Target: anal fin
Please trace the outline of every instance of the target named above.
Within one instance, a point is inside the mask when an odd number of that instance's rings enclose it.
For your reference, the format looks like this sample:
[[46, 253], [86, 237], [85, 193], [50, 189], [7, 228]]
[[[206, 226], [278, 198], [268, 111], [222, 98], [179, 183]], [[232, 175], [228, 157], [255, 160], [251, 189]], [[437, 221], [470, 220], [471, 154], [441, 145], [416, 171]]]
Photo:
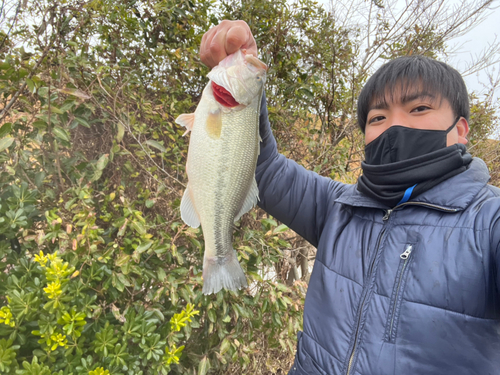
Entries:
[[258, 200], [259, 191], [257, 185], [255, 178], [254, 178], [252, 182], [252, 184], [247, 195], [240, 211], [236, 216], [234, 222], [238, 221], [241, 217], [242, 216], [255, 206]]

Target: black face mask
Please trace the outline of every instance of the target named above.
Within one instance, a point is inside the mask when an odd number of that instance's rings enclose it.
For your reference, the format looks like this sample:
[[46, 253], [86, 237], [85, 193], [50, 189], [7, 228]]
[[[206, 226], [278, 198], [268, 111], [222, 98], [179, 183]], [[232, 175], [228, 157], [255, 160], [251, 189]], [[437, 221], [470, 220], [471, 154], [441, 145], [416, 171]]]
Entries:
[[398, 125], [392, 126], [371, 142], [365, 146], [365, 163], [372, 165], [382, 165], [406, 160], [427, 154], [447, 147], [447, 135], [456, 125], [460, 117], [457, 117], [456, 121], [447, 130], [428, 130], [411, 128]]

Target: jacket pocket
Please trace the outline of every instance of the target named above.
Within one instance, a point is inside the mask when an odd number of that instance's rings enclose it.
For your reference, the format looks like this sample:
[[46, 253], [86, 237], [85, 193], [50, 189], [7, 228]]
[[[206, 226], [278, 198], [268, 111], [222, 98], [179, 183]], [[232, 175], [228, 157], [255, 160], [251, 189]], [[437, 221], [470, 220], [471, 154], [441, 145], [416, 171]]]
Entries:
[[414, 253], [416, 245], [415, 243], [407, 243], [399, 257], [400, 257], [399, 265], [394, 284], [389, 306], [389, 311], [385, 328], [384, 340], [388, 342], [393, 342], [395, 341], [401, 306], [403, 299], [403, 295], [407, 277], [410, 267], [410, 265], [414, 257]]
[[295, 358], [294, 363], [288, 375], [327, 375], [315, 362], [312, 358], [303, 348], [303, 342], [302, 344], [303, 336], [303, 332], [299, 331], [298, 334], [297, 352]]

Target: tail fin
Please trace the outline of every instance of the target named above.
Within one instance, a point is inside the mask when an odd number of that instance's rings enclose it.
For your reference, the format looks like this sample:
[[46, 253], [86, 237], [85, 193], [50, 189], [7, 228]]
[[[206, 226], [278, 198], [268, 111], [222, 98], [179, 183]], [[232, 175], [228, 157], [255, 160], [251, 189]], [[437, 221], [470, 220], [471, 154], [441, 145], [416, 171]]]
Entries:
[[203, 288], [203, 294], [207, 294], [216, 293], [223, 288], [230, 290], [236, 290], [247, 286], [247, 281], [240, 264], [237, 259], [236, 251], [234, 249], [224, 257], [214, 257], [212, 258], [204, 257], [203, 276], [204, 283]]

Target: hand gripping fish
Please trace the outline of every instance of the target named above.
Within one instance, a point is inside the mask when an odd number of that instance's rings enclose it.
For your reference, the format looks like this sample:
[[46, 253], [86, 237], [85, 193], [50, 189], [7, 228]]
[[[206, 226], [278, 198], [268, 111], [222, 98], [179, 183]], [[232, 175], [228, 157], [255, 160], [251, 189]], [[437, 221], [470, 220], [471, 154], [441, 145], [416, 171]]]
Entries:
[[196, 228], [201, 224], [203, 231], [205, 243], [203, 270], [203, 294], [216, 293], [222, 289], [235, 290], [247, 286], [247, 281], [232, 245], [232, 225], [256, 204], [258, 197], [258, 190], [255, 178], [256, 163], [259, 152], [259, 121], [260, 107], [266, 74], [267, 66], [255, 57], [240, 50], [221, 61], [208, 75], [210, 81], [204, 90], [199, 104], [193, 114], [181, 114], [175, 122], [186, 127], [191, 133], [186, 167], [188, 183], [181, 202], [181, 216], [185, 223]]

